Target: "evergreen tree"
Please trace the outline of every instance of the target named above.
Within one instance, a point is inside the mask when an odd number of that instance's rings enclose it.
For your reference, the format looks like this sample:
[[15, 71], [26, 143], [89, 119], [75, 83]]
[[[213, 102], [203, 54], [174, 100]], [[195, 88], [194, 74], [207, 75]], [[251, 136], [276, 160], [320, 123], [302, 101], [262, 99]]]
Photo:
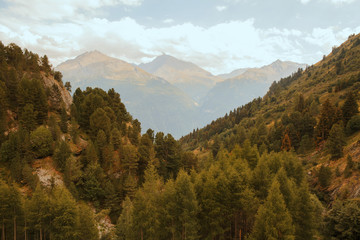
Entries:
[[346, 96], [346, 99], [341, 109], [342, 110], [342, 114], [344, 121], [345, 126], [350, 119], [359, 112], [358, 109], [359, 107], [355, 98], [352, 92], [348, 92]]
[[161, 189], [163, 184], [158, 175], [154, 166], [150, 165], [145, 172], [145, 181], [142, 188], [139, 189], [136, 193], [133, 204], [134, 208], [134, 217], [133, 221], [135, 225], [133, 230], [136, 235], [136, 239], [144, 239], [155, 240], [160, 239], [159, 235], [161, 234], [160, 223], [160, 214], [159, 210], [160, 208], [159, 204], [160, 204]]
[[252, 148], [250, 142], [247, 138], [243, 143], [241, 153], [241, 157], [247, 161], [251, 169], [254, 169], [256, 166], [259, 158], [259, 154], [255, 144]]
[[60, 141], [60, 143], [58, 147], [55, 151], [54, 155], [54, 159], [56, 162], [57, 167], [62, 171], [66, 170], [65, 169], [67, 159], [70, 157], [71, 153], [70, 147], [68, 145], [65, 141]]
[[42, 190], [40, 185], [38, 184], [29, 203], [28, 208], [28, 220], [30, 227], [39, 233], [40, 240], [42, 240], [44, 235], [45, 230], [49, 228], [50, 216], [51, 218], [50, 204], [49, 200], [45, 192]]
[[331, 129], [334, 123], [335, 110], [331, 103], [329, 99], [328, 99], [323, 103], [322, 108], [320, 114], [320, 118], [317, 127], [317, 133], [318, 137], [322, 140], [326, 140], [328, 137]]
[[91, 132], [93, 136], [96, 136], [99, 130], [103, 130], [105, 132], [106, 136], [109, 136], [110, 132], [110, 128], [111, 124], [110, 120], [107, 115], [105, 111], [101, 108], [97, 108], [94, 113], [90, 116], [90, 126]]
[[134, 210], [133, 205], [129, 197], [126, 197], [122, 204], [122, 212], [117, 222], [116, 229], [116, 234], [118, 239], [121, 240], [133, 240], [137, 239], [134, 230], [134, 219], [133, 212]]
[[99, 233], [95, 219], [94, 213], [92, 209], [84, 203], [79, 203], [77, 211], [78, 211], [77, 216], [78, 214], [77, 223], [77, 237], [81, 240], [98, 240], [99, 238]]
[[32, 104], [26, 104], [21, 114], [20, 121], [21, 124], [23, 128], [30, 132], [36, 128], [36, 112], [34, 112], [34, 108]]
[[64, 107], [61, 109], [60, 122], [60, 128], [63, 133], [67, 133], [68, 131], [68, 116], [66, 112], [66, 109]]
[[0, 211], [1, 231], [1, 239], [6, 239], [6, 230], [5, 232], [6, 227], [6, 223], [10, 218], [11, 220], [11, 200], [10, 195], [11, 197], [10, 190], [7, 184], [0, 180]]
[[53, 192], [53, 197], [51, 200], [51, 211], [52, 215], [51, 224], [51, 230], [50, 234], [52, 239], [56, 240], [71, 239], [76, 239], [77, 233], [76, 225], [77, 221], [77, 214], [76, 203], [66, 188], [59, 187], [61, 188], [55, 188]]
[[53, 150], [53, 140], [51, 132], [45, 127], [43, 126], [39, 126], [35, 131], [31, 132], [30, 137], [31, 146], [32, 150], [37, 158], [40, 158], [48, 156], [52, 154]]
[[343, 156], [343, 148], [346, 144], [343, 128], [338, 124], [334, 124], [330, 132], [329, 137], [326, 143], [326, 146], [333, 159], [335, 159], [339, 158]]
[[277, 240], [286, 239], [291, 240], [295, 239], [294, 234], [294, 228], [291, 217], [287, 209], [282, 195], [279, 188], [279, 182], [275, 179], [272, 184], [265, 202], [259, 209], [257, 214], [253, 231], [250, 238], [255, 240], [265, 240], [270, 239]]
[[360, 235], [360, 224], [359, 220], [360, 216], [360, 205], [359, 200], [353, 199], [354, 200], [340, 201], [336, 201], [333, 205], [332, 209], [329, 211], [325, 217], [325, 238], [330, 239], [339, 239], [343, 240], [348, 239], [359, 239]]
[[318, 180], [321, 187], [325, 188], [329, 186], [331, 181], [332, 173], [330, 167], [322, 165], [321, 166], [318, 173]]
[[170, 209], [169, 208], [167, 214], [170, 218], [172, 220], [168, 222], [173, 225], [173, 235], [172, 233], [174, 239], [198, 239], [198, 228], [199, 228], [196, 216], [198, 212], [198, 205], [194, 189], [189, 177], [184, 171], [180, 171], [173, 185], [174, 189], [173, 193], [173, 197], [170, 196], [173, 201]]
[[307, 182], [303, 181], [298, 190], [295, 199], [296, 206], [295, 208], [295, 212], [293, 216], [293, 220], [295, 227], [295, 240], [309, 240], [314, 239], [315, 227], [316, 227], [315, 216], [315, 210], [311, 200], [311, 196], [307, 186]]
[[111, 143], [113, 144], [114, 148], [114, 150], [118, 150], [120, 148], [121, 144], [121, 136], [120, 132], [117, 128], [113, 128], [111, 132]]
[[349, 154], [347, 158], [347, 163], [346, 167], [344, 171], [344, 175], [346, 179], [347, 178], [350, 177], [354, 166], [354, 163], [351, 156]]

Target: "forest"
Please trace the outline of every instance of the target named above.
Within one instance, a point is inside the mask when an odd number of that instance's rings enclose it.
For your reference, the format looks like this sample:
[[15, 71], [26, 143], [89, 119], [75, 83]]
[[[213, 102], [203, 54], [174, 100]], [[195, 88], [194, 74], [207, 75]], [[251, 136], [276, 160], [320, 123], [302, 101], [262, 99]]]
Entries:
[[[360, 119], [359, 110], [360, 70], [357, 66], [360, 61], [360, 36], [350, 36], [348, 41], [324, 58], [321, 62], [273, 83], [266, 95], [238, 108], [202, 129], [197, 129], [177, 141], [172, 135], [150, 129], [142, 131], [140, 122], [128, 112], [119, 94], [112, 89], [106, 91], [98, 88], [75, 89], [71, 104], [64, 102], [64, 91], [72, 92], [71, 83], [62, 83], [62, 74], [53, 69], [46, 55], [42, 57], [14, 44], [4, 45], [0, 42], [0, 222], [2, 240], [9, 239], [88, 239], [258, 239], [360, 239], [360, 200], [348, 194], [334, 197], [330, 191], [334, 179], [344, 182], [360, 176], [359, 150], [348, 151], [349, 145], [360, 141]], [[48, 180], [40, 174], [46, 165], [54, 173]], [[342, 161], [345, 168], [333, 167]]]

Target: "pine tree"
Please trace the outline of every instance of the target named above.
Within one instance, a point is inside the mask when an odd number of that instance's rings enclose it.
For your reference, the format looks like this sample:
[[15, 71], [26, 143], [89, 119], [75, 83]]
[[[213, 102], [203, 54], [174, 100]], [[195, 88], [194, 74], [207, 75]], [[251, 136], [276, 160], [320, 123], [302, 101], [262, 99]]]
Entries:
[[293, 220], [295, 227], [295, 240], [309, 240], [314, 239], [315, 227], [316, 227], [315, 218], [315, 210], [311, 200], [311, 196], [307, 186], [307, 182], [303, 181], [300, 186], [298, 190], [295, 199], [296, 208], [295, 206], [295, 212], [293, 216]]
[[247, 138], [242, 145], [241, 153], [241, 157], [247, 161], [249, 165], [250, 168], [253, 169], [256, 167], [259, 158], [259, 154], [257, 149], [255, 145], [252, 148], [250, 142]]
[[338, 124], [334, 124], [330, 132], [329, 137], [326, 143], [326, 146], [328, 150], [331, 155], [332, 159], [337, 159], [343, 156], [343, 148], [346, 144], [343, 128]]
[[328, 138], [330, 131], [332, 127], [335, 122], [334, 121], [335, 114], [335, 110], [331, 103], [329, 99], [328, 99], [323, 103], [322, 108], [320, 114], [320, 118], [317, 127], [317, 133], [318, 137], [322, 140], [326, 140]]
[[0, 221], [2, 231], [1, 234], [1, 239], [7, 239], [4, 237], [6, 237], [5, 233], [6, 223], [11, 217], [11, 200], [10, 195], [11, 197], [10, 190], [7, 184], [0, 180]]
[[95, 219], [94, 213], [92, 209], [84, 203], [79, 203], [77, 211], [78, 211], [77, 216], [78, 216], [77, 221], [77, 237], [81, 240], [98, 240], [99, 238], [99, 233]]
[[63, 133], [67, 133], [68, 131], [68, 116], [65, 108], [64, 107], [61, 109], [60, 122], [60, 128]]
[[346, 96], [346, 99], [341, 109], [344, 121], [344, 125], [346, 126], [347, 122], [355, 115], [360, 111], [358, 109], [359, 107], [355, 98], [352, 92], [348, 92]]
[[160, 238], [159, 235], [161, 232], [159, 218], [160, 220], [160, 214], [159, 209], [161, 208], [160, 203], [161, 187], [162, 189], [163, 184], [158, 175], [154, 166], [150, 165], [145, 172], [145, 181], [142, 188], [137, 191], [133, 202], [134, 210], [134, 224], [135, 222], [134, 231], [136, 234], [136, 239], [145, 240], [143, 239], [155, 240]]
[[36, 128], [36, 112], [34, 112], [34, 108], [32, 104], [26, 104], [21, 113], [20, 120], [20, 122], [23, 128], [30, 132]]
[[71, 153], [70, 147], [68, 145], [65, 141], [61, 141], [58, 147], [55, 151], [54, 155], [54, 159], [56, 162], [57, 167], [62, 171], [64, 171], [67, 159], [70, 157]]
[[273, 182], [268, 195], [264, 204], [259, 209], [257, 214], [253, 231], [250, 238], [255, 240], [268, 240], [266, 239], [280, 240], [282, 239], [291, 240], [295, 239], [294, 234], [294, 227], [292, 222], [292, 218], [287, 209], [282, 195], [279, 188], [279, 184], [276, 178]]
[[42, 240], [44, 235], [45, 229], [49, 228], [49, 220], [51, 216], [50, 207], [50, 203], [48, 198], [45, 192], [42, 190], [40, 185], [38, 184], [29, 203], [28, 208], [28, 221], [31, 228], [39, 232], [40, 240]]
[[118, 219], [116, 227], [116, 234], [119, 240], [133, 240], [137, 239], [134, 230], [134, 218], [133, 214], [134, 208], [132, 203], [129, 197], [126, 197], [122, 204], [122, 210], [121, 214]]
[[44, 126], [40, 126], [34, 131], [30, 134], [30, 138], [31, 146], [32, 150], [37, 158], [40, 158], [48, 156], [52, 154], [53, 150], [53, 140], [51, 132], [45, 127]]
[[174, 226], [174, 232], [173, 236], [177, 239], [198, 239], [198, 228], [199, 228], [196, 216], [198, 212], [198, 204], [196, 198], [195, 192], [189, 176], [184, 171], [180, 171], [174, 183], [174, 196], [172, 199], [176, 200], [173, 203], [172, 208], [167, 210], [172, 211], [167, 215], [170, 215], [171, 222]]
[[53, 190], [53, 197], [51, 200], [51, 211], [52, 215], [51, 226], [51, 230], [50, 234], [52, 239], [56, 240], [69, 239], [75, 239], [77, 235], [76, 228], [77, 218], [77, 214], [76, 203], [66, 188], [58, 187]]
[[121, 136], [120, 132], [117, 128], [113, 128], [113, 130], [111, 132], [111, 143], [113, 144], [114, 148], [114, 150], [118, 150], [120, 148], [121, 144]]

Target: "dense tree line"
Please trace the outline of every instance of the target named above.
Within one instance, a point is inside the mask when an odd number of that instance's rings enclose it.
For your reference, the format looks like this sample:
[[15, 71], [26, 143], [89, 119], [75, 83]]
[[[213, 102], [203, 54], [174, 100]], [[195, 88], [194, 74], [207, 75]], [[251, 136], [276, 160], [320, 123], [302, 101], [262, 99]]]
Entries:
[[165, 181], [161, 178], [153, 165], [149, 165], [145, 173], [145, 182], [136, 192], [132, 198], [127, 198], [123, 203], [123, 210], [118, 220], [117, 235], [119, 239], [313, 239], [318, 236], [320, 227], [319, 223], [322, 207], [316, 197], [310, 193], [302, 167], [295, 155], [290, 153], [265, 153], [260, 157], [256, 154], [256, 165], [253, 169], [248, 165], [252, 160], [243, 158], [245, 150], [237, 145], [231, 153], [221, 149], [216, 159], [210, 160], [211, 164], [201, 171], [188, 173], [181, 170], [175, 179]]
[[[99, 225], [94, 215], [104, 209], [116, 226], [115, 235], [101, 235], [102, 239], [308, 239], [336, 237], [347, 239], [357, 237], [358, 223], [347, 220], [359, 216], [359, 205], [357, 201], [337, 202], [330, 211], [325, 211], [316, 196], [310, 192], [308, 182], [301, 163], [295, 153], [305, 154], [316, 148], [325, 148], [334, 160], [342, 156], [346, 137], [360, 130], [360, 125], [356, 93], [349, 90], [340, 106], [327, 99], [321, 101], [318, 97], [295, 96], [290, 108], [279, 105], [261, 117], [258, 113], [278, 102], [278, 94], [302, 77], [302, 69], [272, 85], [267, 96], [262, 99], [258, 98], [206, 126], [177, 141], [171, 135], [149, 129], [141, 135], [141, 123], [128, 113], [118, 93], [111, 89], [107, 91], [97, 88], [75, 89], [72, 106], [68, 110], [59, 99], [61, 94], [57, 85], [47, 89], [42, 80], [45, 73], [60, 82], [60, 87], [71, 89], [70, 84], [61, 85], [61, 73], [53, 71], [46, 56], [40, 57], [13, 44], [4, 47], [0, 41], [0, 219], [2, 239], [99, 239]], [[63, 181], [63, 185], [42, 183], [34, 172], [33, 165], [46, 159], [51, 161]], [[317, 173], [320, 186], [325, 189], [330, 183], [331, 170], [323, 164]], [[344, 174], [349, 177], [356, 165], [349, 156]], [[187, 143], [191, 150], [200, 145], [200, 153], [211, 153], [200, 157], [183, 149]], [[277, 114], [279, 118], [269, 122], [270, 114]], [[312, 66], [304, 72], [311, 73]]]

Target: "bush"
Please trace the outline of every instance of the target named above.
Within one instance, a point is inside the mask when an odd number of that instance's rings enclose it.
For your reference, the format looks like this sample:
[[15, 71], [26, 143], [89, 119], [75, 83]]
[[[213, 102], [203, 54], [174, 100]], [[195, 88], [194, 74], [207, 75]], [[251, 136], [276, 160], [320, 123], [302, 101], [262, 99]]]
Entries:
[[53, 139], [50, 130], [43, 126], [41, 126], [31, 133], [30, 137], [30, 141], [32, 150], [35, 155], [36, 158], [40, 158], [48, 156], [52, 154], [53, 152]]
[[352, 134], [360, 130], [360, 115], [356, 115], [352, 117], [348, 122], [346, 126], [346, 130], [348, 134]]

